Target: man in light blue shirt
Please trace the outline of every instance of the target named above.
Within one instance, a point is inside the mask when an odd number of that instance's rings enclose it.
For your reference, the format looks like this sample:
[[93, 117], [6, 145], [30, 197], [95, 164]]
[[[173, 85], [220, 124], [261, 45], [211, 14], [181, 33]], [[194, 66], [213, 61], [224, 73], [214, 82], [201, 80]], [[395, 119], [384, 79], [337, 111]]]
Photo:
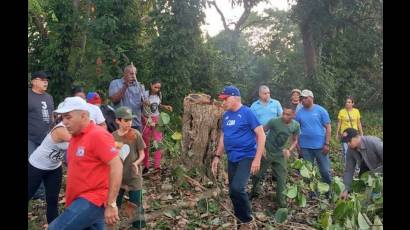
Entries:
[[250, 108], [257, 118], [259, 122], [263, 125], [266, 125], [270, 119], [280, 117], [282, 114], [283, 110], [281, 105], [279, 101], [274, 99], [270, 98], [270, 92], [269, 88], [265, 85], [263, 85], [259, 87], [259, 99], [252, 104]]

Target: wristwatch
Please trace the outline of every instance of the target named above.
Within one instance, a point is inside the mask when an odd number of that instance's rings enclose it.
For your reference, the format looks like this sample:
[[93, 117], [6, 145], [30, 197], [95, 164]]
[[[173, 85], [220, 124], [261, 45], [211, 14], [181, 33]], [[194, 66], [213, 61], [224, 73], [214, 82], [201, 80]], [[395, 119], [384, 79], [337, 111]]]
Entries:
[[116, 201], [113, 202], [108, 204], [109, 206], [113, 208], [117, 208], [117, 206]]

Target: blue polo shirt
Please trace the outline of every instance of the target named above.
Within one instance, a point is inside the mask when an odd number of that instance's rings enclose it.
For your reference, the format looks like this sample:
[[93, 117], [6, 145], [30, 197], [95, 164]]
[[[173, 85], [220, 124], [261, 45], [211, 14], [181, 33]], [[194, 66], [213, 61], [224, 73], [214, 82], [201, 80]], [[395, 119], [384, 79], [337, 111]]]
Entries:
[[298, 110], [295, 120], [300, 123], [300, 137], [299, 142], [301, 148], [316, 149], [322, 149], [325, 143], [325, 135], [326, 131], [324, 125], [331, 123], [330, 118], [328, 112], [321, 106], [314, 103], [312, 109], [307, 109], [303, 107]]
[[256, 153], [256, 134], [254, 131], [255, 128], [261, 125], [249, 107], [242, 105], [239, 110], [235, 112], [231, 111], [227, 111], [223, 114], [222, 121], [222, 130], [224, 134], [224, 147], [226, 152], [228, 156], [228, 160], [232, 162], [237, 162], [245, 158], [254, 158]]
[[256, 116], [258, 120], [262, 125], [266, 125], [269, 120], [273, 118], [276, 118], [282, 116], [283, 109], [279, 101], [274, 99], [270, 98], [267, 104], [263, 104], [260, 100], [255, 101], [250, 107], [253, 112]]

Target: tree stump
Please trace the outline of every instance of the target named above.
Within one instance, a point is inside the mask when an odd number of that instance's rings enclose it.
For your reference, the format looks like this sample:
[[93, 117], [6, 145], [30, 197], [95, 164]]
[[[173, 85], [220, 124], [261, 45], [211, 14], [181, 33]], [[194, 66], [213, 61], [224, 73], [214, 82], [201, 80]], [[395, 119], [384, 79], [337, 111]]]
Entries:
[[[211, 171], [211, 163], [216, 150], [220, 135], [220, 127], [222, 115], [224, 111], [220, 102], [212, 101], [209, 95], [197, 93], [193, 93], [184, 98], [184, 109], [182, 121], [182, 160], [186, 169], [190, 170], [195, 168], [199, 172], [201, 176], [206, 176], [208, 178], [213, 178]], [[223, 164], [219, 165], [218, 175], [224, 174]], [[223, 177], [217, 176], [222, 179]]]

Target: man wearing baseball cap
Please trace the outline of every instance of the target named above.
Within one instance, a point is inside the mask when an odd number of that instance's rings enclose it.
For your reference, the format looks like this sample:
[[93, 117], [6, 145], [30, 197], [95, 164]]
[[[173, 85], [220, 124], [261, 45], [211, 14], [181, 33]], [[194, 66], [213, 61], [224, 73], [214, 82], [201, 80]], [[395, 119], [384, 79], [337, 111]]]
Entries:
[[306, 89], [301, 92], [300, 100], [303, 106], [297, 113], [295, 120], [299, 122], [301, 128], [299, 141], [303, 159], [310, 161], [313, 164], [316, 158], [322, 179], [326, 183], [330, 185], [332, 179], [330, 171], [330, 159], [328, 154], [329, 152], [329, 146], [331, 131], [331, 121], [328, 112], [322, 106], [313, 103], [314, 99], [313, 91]]
[[88, 228], [97, 229], [105, 229], [104, 219], [109, 226], [119, 220], [118, 211], [116, 204], [116, 199], [122, 178], [122, 170], [123, 166], [118, 154], [113, 137], [107, 130], [90, 121], [88, 108], [86, 101], [79, 97], [68, 97], [55, 112], [62, 115], [63, 123], [72, 135], [67, 152], [67, 159], [68, 163], [66, 187], [66, 209], [61, 215], [51, 222], [48, 228], [49, 230], [76, 229], [84, 229]]
[[261, 125], [249, 107], [242, 105], [240, 95], [239, 89], [232, 85], [224, 88], [223, 92], [218, 97], [224, 100], [223, 106], [226, 110], [222, 118], [222, 129], [218, 145], [212, 164], [212, 173], [216, 176], [218, 163], [225, 149], [226, 150], [228, 161], [229, 193], [234, 209], [234, 214], [240, 221], [240, 229], [253, 229], [255, 225], [254, 219], [251, 214], [251, 208], [248, 196], [245, 190], [251, 173], [255, 175], [259, 171], [262, 154], [264, 150], [266, 136]]
[[360, 136], [357, 130], [353, 128], [346, 128], [343, 133], [342, 141], [348, 145], [348, 153], [346, 157], [346, 162], [343, 179], [345, 189], [341, 195], [341, 198], [346, 199], [350, 190], [352, 182], [356, 164], [360, 167], [360, 171], [359, 176], [365, 172], [370, 171], [372, 172], [383, 173], [383, 143], [381, 139], [377, 137], [373, 136]]
[[[48, 82], [49, 76], [43, 71], [38, 71], [31, 74], [31, 88], [28, 88], [28, 158], [41, 143], [43, 141], [51, 127], [52, 123], [52, 112], [54, 109], [54, 104], [53, 97], [46, 92], [48, 87]], [[45, 195], [43, 182], [34, 197], [44, 199]]]

